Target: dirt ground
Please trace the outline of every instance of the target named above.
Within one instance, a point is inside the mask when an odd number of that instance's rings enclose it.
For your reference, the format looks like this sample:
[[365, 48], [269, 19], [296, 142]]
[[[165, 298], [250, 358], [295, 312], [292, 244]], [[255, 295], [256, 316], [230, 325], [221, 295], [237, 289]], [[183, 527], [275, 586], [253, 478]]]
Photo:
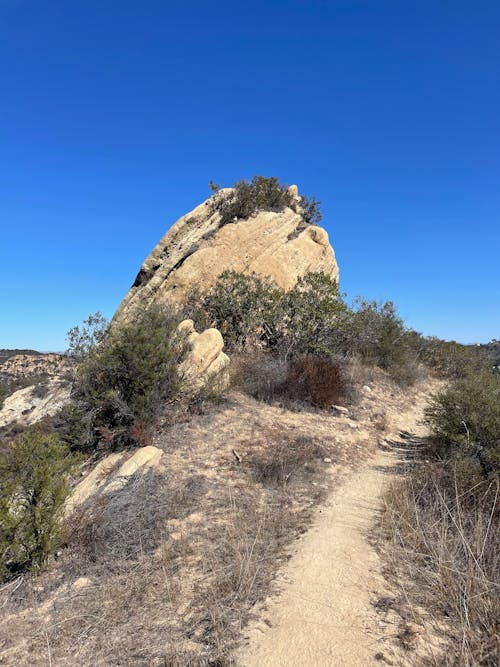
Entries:
[[[382, 490], [387, 481], [397, 474], [401, 463], [401, 447], [384, 446], [356, 471], [349, 475], [317, 514], [312, 527], [302, 538], [293, 556], [279, 574], [279, 593], [261, 605], [259, 619], [247, 628], [247, 644], [238, 652], [238, 664], [244, 667], [302, 667], [309, 664], [318, 667], [356, 667], [380, 664], [413, 665], [429, 642], [422, 629], [420, 650], [410, 655], [397, 644], [397, 621], [388, 608], [392, 593], [384, 579], [380, 559], [370, 542], [369, 535], [380, 507]], [[426, 395], [420, 394], [409, 408], [398, 414], [392, 413], [392, 433], [385, 437], [385, 442], [398, 442], [404, 450], [405, 441], [399, 438], [400, 431], [420, 435], [424, 434], [420, 421]]]

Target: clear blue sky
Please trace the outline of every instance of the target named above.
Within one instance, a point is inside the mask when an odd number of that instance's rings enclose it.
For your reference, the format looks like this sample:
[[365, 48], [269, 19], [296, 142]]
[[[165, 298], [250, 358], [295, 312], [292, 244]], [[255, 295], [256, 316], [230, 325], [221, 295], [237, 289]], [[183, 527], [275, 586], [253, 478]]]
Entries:
[[472, 343], [500, 336], [500, 2], [496, 0], [293, 1], [207, 2], [152, 0], [0, 0], [0, 285], [0, 346], [62, 350], [67, 329], [98, 309], [110, 317], [133, 280], [142, 261], [173, 221], [208, 196], [209, 179], [225, 185], [256, 174], [275, 175], [322, 200], [326, 226], [341, 267], [341, 288], [349, 294], [394, 300], [409, 325], [425, 333]]

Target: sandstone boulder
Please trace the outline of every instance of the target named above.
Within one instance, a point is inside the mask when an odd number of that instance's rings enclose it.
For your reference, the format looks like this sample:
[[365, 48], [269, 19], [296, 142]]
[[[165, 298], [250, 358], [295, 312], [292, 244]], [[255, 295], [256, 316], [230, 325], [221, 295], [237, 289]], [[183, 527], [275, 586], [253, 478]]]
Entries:
[[224, 343], [221, 333], [215, 328], [208, 329], [199, 334], [194, 330], [194, 324], [192, 320], [185, 320], [179, 324], [178, 329], [186, 338], [191, 347], [180, 367], [186, 386], [196, 388], [204, 383], [210, 378], [215, 378], [222, 387], [227, 381], [227, 369], [229, 365], [229, 358], [223, 352]]
[[[276, 212], [262, 211], [249, 218], [222, 225], [220, 213], [212, 206], [213, 199], [209, 199], [178, 220], [163, 237], [144, 262], [131, 288], [115, 314], [114, 322], [123, 322], [132, 319], [135, 313], [150, 305], [169, 302], [180, 303], [188, 291], [194, 287], [208, 288], [214, 284], [221, 273], [226, 269], [268, 276], [286, 290], [292, 288], [299, 277], [311, 271], [321, 271], [338, 280], [338, 269], [334, 253], [325, 230], [320, 227], [306, 224], [301, 214], [289, 208]], [[296, 187], [292, 185], [290, 192], [300, 201]], [[223, 189], [217, 196], [222, 196], [229, 191]]]

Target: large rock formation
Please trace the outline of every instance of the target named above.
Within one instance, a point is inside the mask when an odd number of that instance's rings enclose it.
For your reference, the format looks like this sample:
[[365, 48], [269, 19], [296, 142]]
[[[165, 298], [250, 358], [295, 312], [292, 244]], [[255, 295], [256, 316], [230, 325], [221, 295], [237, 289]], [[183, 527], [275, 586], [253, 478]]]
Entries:
[[[225, 269], [268, 276], [285, 289], [291, 289], [299, 277], [311, 271], [322, 271], [338, 280], [338, 269], [334, 253], [325, 230], [320, 227], [306, 224], [301, 214], [289, 208], [276, 212], [262, 211], [247, 219], [239, 219], [232, 223], [221, 225], [221, 217], [211, 198], [177, 221], [168, 231], [143, 263], [134, 283], [115, 314], [115, 323], [130, 320], [136, 312], [154, 303], [180, 303], [191, 287], [210, 288]], [[292, 186], [291, 191], [299, 200], [296, 188]], [[222, 190], [217, 196], [224, 196], [228, 191]]]

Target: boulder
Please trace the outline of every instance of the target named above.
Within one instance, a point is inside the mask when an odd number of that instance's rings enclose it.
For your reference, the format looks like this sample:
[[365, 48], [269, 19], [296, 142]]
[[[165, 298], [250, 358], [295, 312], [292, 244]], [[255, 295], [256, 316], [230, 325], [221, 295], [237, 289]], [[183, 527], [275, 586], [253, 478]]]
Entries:
[[[338, 281], [339, 271], [327, 232], [319, 226], [307, 225], [300, 213], [289, 208], [278, 212], [262, 211], [249, 218], [222, 225], [220, 215], [210, 198], [186, 215], [182, 216], [166, 233], [144, 262], [132, 286], [119, 307], [114, 317], [114, 323], [130, 321], [136, 313], [152, 304], [181, 303], [187, 293], [193, 288], [210, 288], [222, 272], [227, 269], [248, 273], [255, 273], [269, 277], [284, 289], [292, 288], [300, 276], [312, 271], [322, 271]], [[300, 201], [296, 186], [291, 186], [290, 192]], [[220, 190], [217, 196], [222, 197], [227, 196], [228, 190]]]
[[131, 477], [138, 472], [143, 473], [152, 468], [157, 466], [163, 453], [161, 449], [153, 446], [147, 446], [136, 449], [130, 456], [126, 453], [112, 453], [96, 464], [90, 472], [73, 490], [65, 504], [64, 513], [66, 517], [70, 516], [74, 510], [82, 506], [89, 500], [93, 501], [98, 498], [118, 492], [125, 487]]
[[227, 369], [229, 365], [229, 358], [223, 353], [224, 342], [221, 334], [216, 328], [210, 328], [199, 334], [195, 330], [193, 320], [185, 320], [178, 325], [178, 331], [185, 336], [190, 346], [190, 349], [180, 367], [181, 372], [186, 386], [196, 388], [206, 383], [209, 378], [216, 379], [223, 387], [227, 382]]

